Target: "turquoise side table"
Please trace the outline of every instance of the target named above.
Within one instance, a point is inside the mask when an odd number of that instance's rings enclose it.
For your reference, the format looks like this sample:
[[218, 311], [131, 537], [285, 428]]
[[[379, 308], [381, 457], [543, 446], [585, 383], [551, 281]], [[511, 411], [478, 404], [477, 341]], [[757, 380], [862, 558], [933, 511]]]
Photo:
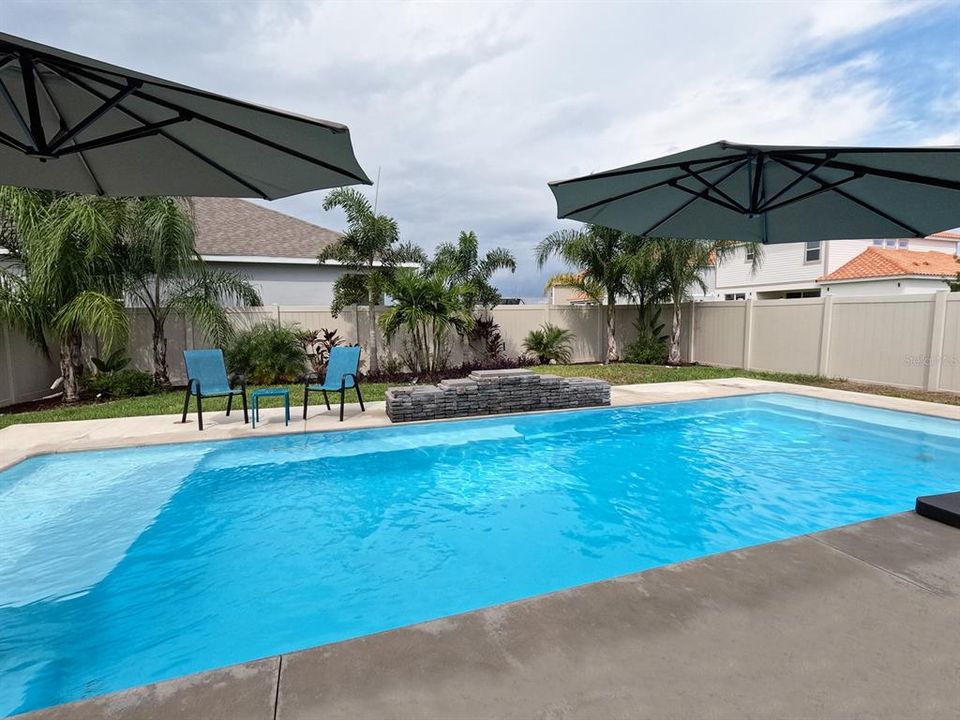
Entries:
[[251, 393], [253, 428], [255, 428], [259, 418], [259, 399], [265, 397], [283, 397], [284, 401], [285, 415], [285, 425], [289, 425], [290, 415], [290, 410], [289, 391], [285, 388], [260, 388]]

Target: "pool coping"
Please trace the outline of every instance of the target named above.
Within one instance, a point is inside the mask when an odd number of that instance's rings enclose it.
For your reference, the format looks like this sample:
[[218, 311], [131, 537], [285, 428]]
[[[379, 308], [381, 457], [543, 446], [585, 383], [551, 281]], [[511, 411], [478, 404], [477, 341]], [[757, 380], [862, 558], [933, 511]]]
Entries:
[[[355, 638], [188, 675], [12, 716], [20, 720], [170, 720], [186, 716], [228, 720], [304, 720], [316, 718], [459, 717], [808, 717], [955, 717], [956, 667], [960, 659], [960, 626], [955, 621], [960, 594], [960, 530], [906, 512], [694, 559]], [[713, 654], [703, 668], [700, 651], [689, 647], [706, 635]], [[672, 677], [690, 663], [693, 676]], [[637, 667], [619, 668], [624, 659], [635, 662]]]
[[[32, 456], [88, 450], [213, 441], [272, 435], [290, 435], [395, 426], [386, 415], [384, 401], [366, 402], [367, 412], [361, 412], [357, 404], [347, 404], [348, 412], [343, 423], [337, 421], [336, 411], [316, 412], [306, 420], [291, 418], [289, 427], [283, 424], [283, 408], [265, 408], [261, 410], [261, 421], [256, 429], [242, 423], [242, 415], [236, 412], [229, 419], [218, 413], [207, 413], [204, 432], [197, 431], [190, 415], [186, 424], [181, 424], [179, 415], [158, 415], [44, 423], [14, 424], [0, 430], [0, 472]], [[890, 410], [960, 420], [960, 406], [849, 391], [744, 378], [723, 379], [611, 386], [611, 407], [665, 403], [775, 392], [850, 403]], [[437, 419], [401, 423], [405, 426], [532, 414], [576, 412], [592, 408], [564, 408], [520, 413]]]

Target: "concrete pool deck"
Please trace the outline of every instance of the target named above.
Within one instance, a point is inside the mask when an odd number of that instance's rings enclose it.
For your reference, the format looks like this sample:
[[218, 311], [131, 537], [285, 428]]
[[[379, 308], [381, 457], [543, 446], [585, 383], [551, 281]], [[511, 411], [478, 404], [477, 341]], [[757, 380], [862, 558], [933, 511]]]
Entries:
[[[956, 718], [960, 700], [960, 530], [907, 513], [681, 563], [396, 630], [180, 678], [18, 716], [35, 720], [165, 720], [186, 717], [239, 720], [306, 720], [334, 718], [815, 718]], [[0, 467], [36, 453], [389, 425], [382, 403], [370, 403], [364, 416], [355, 405], [344, 423], [318, 410], [284, 428], [279, 410], [254, 431], [235, 418], [212, 413], [203, 433], [171, 416], [12, 426], [0, 431]], [[613, 405], [639, 404], [765, 392], [785, 392], [960, 419], [960, 407], [746, 379], [733, 379], [614, 387]]]

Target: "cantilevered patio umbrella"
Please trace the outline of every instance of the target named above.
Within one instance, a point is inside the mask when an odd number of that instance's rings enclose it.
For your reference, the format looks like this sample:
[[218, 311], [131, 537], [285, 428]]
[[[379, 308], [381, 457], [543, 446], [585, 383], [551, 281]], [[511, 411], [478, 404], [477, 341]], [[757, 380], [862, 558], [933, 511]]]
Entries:
[[0, 183], [90, 194], [133, 196], [162, 195], [278, 198], [317, 189], [370, 182], [354, 156], [347, 126], [308, 118], [202, 91], [43, 45], [0, 33]]
[[574, 179], [549, 183], [558, 204], [558, 216], [614, 228], [639, 235], [785, 243], [844, 238], [875, 238], [923, 236], [960, 225], [960, 148], [881, 148], [742, 145], [723, 141], [645, 162]]

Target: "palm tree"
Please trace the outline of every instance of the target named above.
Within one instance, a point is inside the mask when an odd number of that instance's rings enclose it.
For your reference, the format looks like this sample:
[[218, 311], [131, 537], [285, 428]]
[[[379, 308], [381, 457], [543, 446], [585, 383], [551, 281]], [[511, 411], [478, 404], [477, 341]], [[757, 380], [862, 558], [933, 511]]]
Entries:
[[415, 272], [407, 268], [397, 271], [389, 283], [389, 292], [394, 304], [379, 318], [386, 338], [390, 342], [402, 329], [408, 334], [411, 345], [403, 360], [411, 371], [430, 375], [442, 370], [446, 365], [447, 356], [445, 342], [448, 330], [453, 329], [462, 335], [468, 333], [473, 325], [474, 319], [471, 310], [463, 301], [465, 289], [449, 282], [443, 275], [424, 272]]
[[195, 227], [187, 202], [167, 197], [155, 197], [130, 200], [129, 225], [123, 263], [126, 290], [135, 301], [146, 309], [151, 318], [153, 327], [152, 339], [154, 378], [159, 386], [169, 385], [165, 323], [172, 312], [188, 317], [206, 333], [214, 344], [224, 347], [234, 333], [223, 304], [231, 301], [242, 305], [257, 306], [261, 304], [260, 297], [252, 285], [239, 273], [210, 270], [194, 249]]
[[581, 229], [562, 229], [551, 234], [538, 244], [535, 252], [539, 269], [543, 266], [551, 256], [557, 256], [569, 266], [579, 271], [577, 286], [587, 293], [602, 291], [606, 301], [605, 306], [607, 334], [607, 349], [604, 364], [617, 360], [619, 356], [616, 337], [615, 308], [617, 297], [625, 293], [626, 255], [632, 237], [620, 231], [596, 225], [588, 225]]
[[640, 340], [649, 339], [659, 342], [662, 325], [659, 321], [659, 312], [658, 305], [669, 298], [669, 291], [661, 268], [658, 245], [636, 236], [629, 241], [626, 261], [627, 267], [624, 281], [627, 294], [637, 306], [637, 318], [634, 323]]
[[572, 352], [570, 344], [576, 336], [570, 331], [549, 323], [544, 323], [539, 329], [530, 331], [524, 340], [522, 346], [524, 351], [535, 356], [540, 364], [547, 364], [552, 360], [559, 364], [569, 363], [572, 357]]
[[[706, 291], [703, 270], [738, 252], [744, 243], [732, 241], [710, 241], [682, 238], [649, 238], [644, 241], [651, 244], [651, 249], [656, 255], [660, 273], [668, 296], [673, 304], [673, 319], [667, 360], [668, 364], [677, 364], [681, 361], [680, 342], [682, 319], [682, 303], [688, 299], [690, 288], [697, 287]], [[751, 265], [753, 271], [759, 268], [762, 261], [762, 246], [758, 243], [745, 244], [753, 250]]]
[[[338, 241], [324, 248], [317, 257], [320, 262], [333, 261], [366, 270], [363, 275], [369, 315], [369, 372], [374, 375], [379, 369], [379, 359], [376, 314], [376, 307], [382, 300], [385, 285], [398, 265], [407, 262], [426, 262], [421, 248], [400, 242], [398, 225], [394, 219], [375, 212], [368, 199], [354, 188], [339, 188], [329, 193], [322, 204], [325, 210], [340, 208], [346, 212], [347, 230]], [[356, 285], [347, 280], [334, 286], [334, 309], [341, 308], [356, 301]], [[350, 297], [336, 295], [339, 290], [345, 294], [349, 290]]]
[[125, 202], [116, 199], [2, 187], [0, 191], [0, 215], [4, 232], [0, 239], [13, 262], [5, 267], [0, 266], [0, 318], [25, 334], [47, 358], [50, 354], [46, 338], [47, 332], [57, 341], [64, 401], [73, 402], [79, 399], [79, 380], [83, 370], [82, 345], [84, 332], [102, 340], [108, 350], [123, 343], [128, 333], [128, 323], [121, 298], [123, 287], [120, 261], [126, 210]]
[[516, 271], [516, 261], [510, 250], [500, 247], [490, 250], [481, 259], [479, 252], [477, 235], [472, 231], [462, 231], [456, 243], [446, 242], [438, 246], [428, 266], [428, 272], [445, 276], [450, 284], [462, 287], [464, 305], [471, 309], [479, 306], [488, 309], [500, 303], [502, 298], [500, 292], [489, 283], [494, 273], [500, 270]]

